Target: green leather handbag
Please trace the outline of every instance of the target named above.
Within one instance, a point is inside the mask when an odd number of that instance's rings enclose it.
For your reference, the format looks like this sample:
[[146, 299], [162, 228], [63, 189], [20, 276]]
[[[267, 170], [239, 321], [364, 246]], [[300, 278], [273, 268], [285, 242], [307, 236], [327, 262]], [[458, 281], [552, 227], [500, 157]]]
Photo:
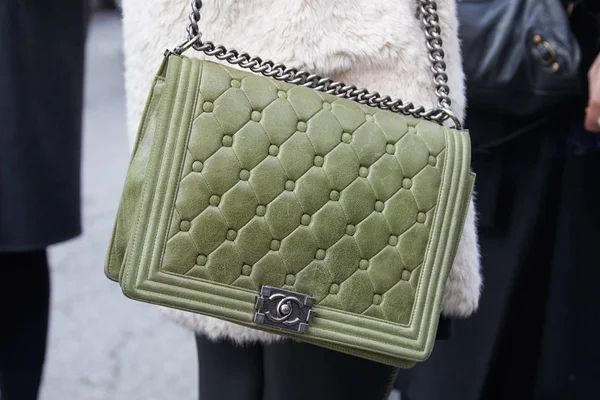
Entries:
[[[470, 140], [451, 112], [434, 1], [417, 0], [434, 69], [440, 108], [431, 111], [381, 95], [201, 41], [198, 29], [201, 1], [194, 1], [188, 41], [165, 55], [148, 97], [116, 219], [105, 270], [108, 277], [119, 282], [125, 295], [137, 300], [207, 315], [387, 364], [408, 367], [427, 358], [434, 344], [443, 292], [463, 228], [474, 181], [470, 168]], [[181, 56], [190, 47], [242, 68]], [[450, 118], [457, 124], [453, 129], [443, 125]]]

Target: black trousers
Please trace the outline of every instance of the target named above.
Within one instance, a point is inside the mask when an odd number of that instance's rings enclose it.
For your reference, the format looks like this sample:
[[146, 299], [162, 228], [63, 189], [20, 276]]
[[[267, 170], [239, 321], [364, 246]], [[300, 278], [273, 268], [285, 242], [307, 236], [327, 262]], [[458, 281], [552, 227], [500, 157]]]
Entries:
[[214, 342], [201, 335], [196, 335], [197, 351], [198, 349], [200, 400], [354, 400], [387, 400], [399, 369], [393, 367], [347, 355], [315, 346], [291, 341], [267, 345], [255, 344], [241, 347], [228, 340]]
[[45, 356], [49, 308], [50, 284], [46, 250], [24, 253], [0, 253], [0, 270], [2, 274], [0, 281], [0, 304], [2, 324], [0, 330], [0, 392], [2, 400], [33, 400], [37, 398], [42, 375]]

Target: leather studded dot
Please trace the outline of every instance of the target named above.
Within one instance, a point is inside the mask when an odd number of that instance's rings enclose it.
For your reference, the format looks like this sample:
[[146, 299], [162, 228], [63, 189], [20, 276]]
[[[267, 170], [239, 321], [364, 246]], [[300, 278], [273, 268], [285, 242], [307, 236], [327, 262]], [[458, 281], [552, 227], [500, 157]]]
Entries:
[[395, 154], [395, 146], [392, 144], [387, 144], [386, 147], [386, 153], [390, 154], [391, 155]]
[[220, 197], [216, 195], [212, 195], [209, 200], [209, 204], [213, 206], [218, 206], [220, 203]]
[[402, 183], [402, 187], [405, 189], [410, 189], [412, 187], [412, 183], [411, 179], [407, 178], [404, 178]]
[[293, 191], [295, 188], [295, 182], [291, 180], [287, 180], [285, 184], [285, 189], [288, 191]]
[[233, 139], [232, 136], [226, 135], [224, 136], [223, 137], [222, 142], [223, 146], [227, 147], [231, 147], [233, 143]]
[[180, 222], [180, 230], [185, 232], [190, 230], [189, 229], [191, 228], [191, 224], [189, 221], [185, 220], [184, 220]]
[[356, 227], [353, 225], [347, 225], [346, 228], [346, 234], [350, 236], [353, 236], [356, 232]]
[[340, 193], [338, 191], [334, 190], [333, 189], [330, 193], [330, 200], [334, 201], [338, 201], [340, 198]]
[[232, 241], [234, 241], [235, 240], [237, 236], [237, 232], [236, 231], [231, 229], [227, 233], [227, 240]]
[[368, 176], [368, 168], [363, 166], [362, 165], [359, 169], [359, 176], [365, 178]]
[[324, 163], [324, 160], [322, 156], [318, 156], [317, 154], [314, 159], [314, 165], [318, 167], [322, 167]]
[[211, 102], [204, 102], [202, 106], [204, 112], [212, 112], [214, 108], [214, 104]]
[[266, 207], [263, 205], [258, 205], [256, 209], [256, 215], [259, 216], [264, 216], [266, 213]]
[[346, 132], [342, 134], [342, 140], [343, 142], [348, 144], [351, 143], [352, 139], [352, 135], [351, 134]]
[[398, 237], [394, 235], [391, 235], [389, 238], [388, 242], [390, 246], [396, 246], [398, 243]]
[[256, 122], [259, 122], [261, 120], [262, 116], [262, 114], [258, 111], [253, 111], [251, 114], [251, 119]]
[[379, 294], [375, 294], [373, 297], [373, 304], [377, 305], [381, 304], [382, 298], [383, 297]]
[[192, 170], [195, 172], [201, 172], [203, 168], [203, 163], [199, 161], [194, 161], [192, 164]]
[[323, 260], [325, 258], [326, 252], [324, 249], [318, 249], [315, 255], [315, 258], [318, 260]]
[[411, 125], [408, 129], [408, 133], [411, 134], [417, 134], [417, 130], [416, 127], [412, 126]]
[[366, 115], [366, 121], [371, 122], [374, 120], [373, 116], [371, 115]]
[[420, 223], [424, 223], [426, 221], [426, 217], [425, 213], [421, 212], [420, 211], [417, 215], [417, 222]]
[[404, 270], [402, 273], [402, 278], [404, 281], [408, 281], [409, 280], [411, 276], [411, 272], [407, 270]]
[[280, 241], [278, 240], [272, 240], [270, 246], [271, 250], [275, 251], [279, 250], [280, 246]]
[[294, 275], [292, 274], [288, 274], [286, 277], [286, 281], [285, 281], [287, 285], [294, 285], [296, 279]]
[[375, 204], [375, 210], [378, 212], [382, 212], [384, 208], [384, 203], [380, 201], [376, 201]]
[[242, 270], [242, 274], [246, 276], [248, 276], [250, 275], [252, 271], [252, 267], [251, 266], [246, 264], [247, 265], [243, 265]]
[[361, 270], [365, 270], [367, 269], [369, 265], [369, 261], [365, 259], [361, 259], [359, 263], [359, 267]]
[[301, 132], [305, 132], [307, 130], [307, 126], [306, 122], [302, 121], [301, 121], [297, 123], [297, 130]]
[[327, 102], [324, 102], [323, 105], [323, 109], [328, 110], [332, 109], [331, 108], [331, 104]]
[[430, 155], [428, 159], [428, 164], [432, 166], [435, 166], [437, 164], [437, 160], [435, 156], [431, 155]]
[[238, 80], [233, 79], [235, 80], [231, 80], [230, 85], [231, 83], [231, 87], [236, 88], [240, 88], [241, 86], [241, 82]]
[[301, 218], [301, 224], [305, 226], [308, 226], [310, 224], [311, 220], [311, 219], [310, 215], [306, 214], [303, 214]]
[[198, 255], [196, 262], [197, 265], [202, 266], [206, 265], [207, 261], [207, 257], [204, 255]]
[[247, 181], [249, 179], [250, 175], [250, 171], [246, 170], [247, 169], [242, 169], [239, 174], [239, 178], [244, 181]]
[[273, 156], [277, 156], [279, 152], [279, 147], [275, 145], [271, 145], [269, 148], [269, 155]]
[[330, 286], [329, 293], [333, 294], [337, 294], [339, 291], [339, 285], [334, 283]]
[[278, 91], [277, 95], [278, 95], [279, 98], [287, 98], [287, 93], [284, 91]]

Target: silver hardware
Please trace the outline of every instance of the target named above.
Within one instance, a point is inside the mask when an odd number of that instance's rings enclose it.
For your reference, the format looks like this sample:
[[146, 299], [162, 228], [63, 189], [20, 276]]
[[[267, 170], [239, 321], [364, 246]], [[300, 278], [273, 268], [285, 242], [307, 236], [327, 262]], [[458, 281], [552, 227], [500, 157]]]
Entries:
[[298, 332], [306, 332], [310, 321], [314, 318], [314, 310], [311, 309], [314, 304], [314, 298], [307, 295], [273, 287], [267, 286], [262, 286], [260, 295], [257, 299], [255, 307], [257, 311], [254, 316], [254, 322], [261, 324], [273, 326], [285, 330], [290, 330]]
[[441, 29], [437, 12], [437, 4], [435, 0], [416, 0], [418, 4], [417, 17], [420, 17], [424, 29], [435, 89], [438, 100], [438, 109], [427, 110], [422, 106], [417, 106], [412, 103], [404, 103], [399, 99], [393, 99], [389, 96], [384, 95], [328, 78], [290, 67], [244, 53], [240, 53], [233, 49], [229, 50], [221, 45], [216, 45], [209, 41], [202, 41], [198, 23], [201, 19], [200, 10], [202, 6], [202, 0], [191, 0], [192, 11], [189, 15], [190, 23], [187, 28], [188, 38], [173, 50], [175, 54], [180, 55], [190, 48], [229, 63], [262, 75], [286, 82], [307, 87], [366, 105], [443, 124], [447, 120], [452, 120], [455, 129], [462, 129], [459, 119], [450, 111], [452, 103], [449, 94], [448, 80], [444, 58], [445, 54], [442, 47]]
[[[438, 97], [438, 106], [443, 110], [447, 111], [451, 109], [451, 100], [449, 96], [448, 77], [445, 71], [446, 67], [444, 60], [444, 53], [442, 46], [441, 29], [439, 25], [439, 18], [437, 12], [437, 3], [433, 0], [419, 0], [420, 6], [417, 14], [420, 15], [427, 41], [427, 47], [429, 50], [429, 59], [432, 63], [431, 68], [434, 74], [433, 79], [436, 89], [436, 93]], [[450, 116], [456, 124], [457, 118], [454, 114], [455, 119]]]

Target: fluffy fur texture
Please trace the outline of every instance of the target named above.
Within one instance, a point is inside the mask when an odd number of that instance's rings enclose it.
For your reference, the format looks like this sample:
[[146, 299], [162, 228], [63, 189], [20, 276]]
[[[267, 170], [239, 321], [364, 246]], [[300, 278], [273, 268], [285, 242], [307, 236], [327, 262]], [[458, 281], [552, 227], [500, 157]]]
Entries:
[[[372, 2], [361, 0], [205, 0], [200, 27], [205, 39], [232, 48], [326, 76], [431, 108], [437, 105], [424, 35], [420, 21], [416, 18], [417, 0], [383, 0]], [[123, 5], [128, 127], [131, 144], [134, 139], [151, 81], [161, 61], [163, 50], [172, 48], [183, 40], [189, 11], [189, 0], [125, 0]], [[480, 262], [476, 226], [475, 204], [472, 200], [454, 264], [447, 285], [442, 307], [445, 316], [467, 317], [477, 309], [481, 287]], [[454, 113], [462, 120], [465, 110], [464, 81], [458, 37], [455, 0], [437, 0]], [[277, 336], [208, 317], [170, 309], [164, 313], [187, 327], [215, 339], [227, 337], [239, 343], [277, 340]], [[203, 58], [200, 54], [190, 51], [185, 55]]]

